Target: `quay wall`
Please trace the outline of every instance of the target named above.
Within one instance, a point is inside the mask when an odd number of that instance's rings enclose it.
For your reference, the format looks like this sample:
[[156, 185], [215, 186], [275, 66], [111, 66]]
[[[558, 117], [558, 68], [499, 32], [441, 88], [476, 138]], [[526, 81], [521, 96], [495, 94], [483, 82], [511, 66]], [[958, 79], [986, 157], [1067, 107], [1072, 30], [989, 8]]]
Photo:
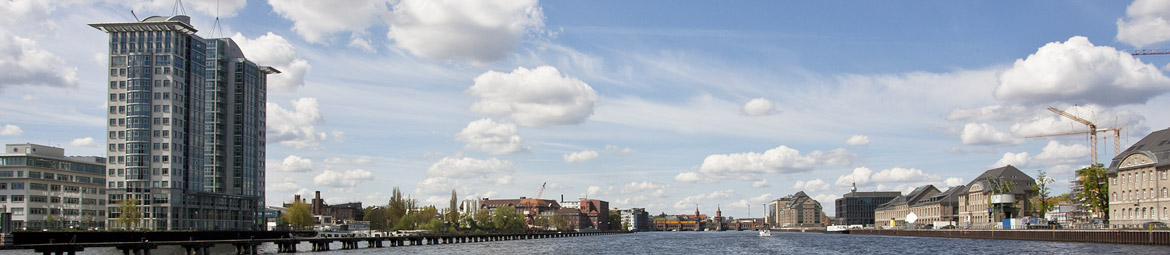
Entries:
[[309, 237], [314, 236], [316, 232], [306, 231], [295, 232], [283, 231], [156, 231], [135, 232], [131, 231], [60, 231], [44, 232], [22, 231], [13, 233], [13, 244], [17, 245], [32, 244], [61, 243], [105, 243], [128, 242], [139, 242], [143, 240], [156, 241], [192, 241], [238, 239], [270, 239], [287, 238], [291, 236], [302, 237]]
[[876, 235], [905, 236], [984, 239], [1015, 240], [1052, 241], [1063, 242], [1085, 242], [1125, 244], [1162, 245], [1170, 245], [1170, 231], [1162, 230], [1151, 231], [1133, 230], [897, 230], [864, 229], [860, 230], [851, 230], [849, 234]]

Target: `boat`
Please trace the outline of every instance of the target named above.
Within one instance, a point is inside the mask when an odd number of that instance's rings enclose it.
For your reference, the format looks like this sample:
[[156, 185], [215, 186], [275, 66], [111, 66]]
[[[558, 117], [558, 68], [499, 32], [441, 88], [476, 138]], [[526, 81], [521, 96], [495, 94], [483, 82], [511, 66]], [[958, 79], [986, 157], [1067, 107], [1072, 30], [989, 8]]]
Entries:
[[770, 230], [768, 229], [760, 229], [758, 235], [761, 237], [771, 237], [772, 235]]
[[848, 234], [849, 232], [849, 227], [845, 225], [832, 225], [826, 227], [825, 233], [838, 234]]

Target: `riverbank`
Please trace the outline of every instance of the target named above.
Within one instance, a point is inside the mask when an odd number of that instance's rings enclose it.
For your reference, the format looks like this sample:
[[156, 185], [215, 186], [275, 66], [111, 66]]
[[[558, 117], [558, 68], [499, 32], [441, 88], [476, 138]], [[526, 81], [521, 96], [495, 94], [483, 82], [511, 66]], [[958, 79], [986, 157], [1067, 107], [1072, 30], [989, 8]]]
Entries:
[[1051, 241], [1060, 242], [1080, 242], [1126, 244], [1161, 245], [1170, 245], [1170, 231], [1161, 230], [1153, 231], [1129, 230], [889, 230], [862, 229], [858, 230], [851, 230], [850, 234], [863, 235], [877, 235], [957, 238], [1009, 240]]

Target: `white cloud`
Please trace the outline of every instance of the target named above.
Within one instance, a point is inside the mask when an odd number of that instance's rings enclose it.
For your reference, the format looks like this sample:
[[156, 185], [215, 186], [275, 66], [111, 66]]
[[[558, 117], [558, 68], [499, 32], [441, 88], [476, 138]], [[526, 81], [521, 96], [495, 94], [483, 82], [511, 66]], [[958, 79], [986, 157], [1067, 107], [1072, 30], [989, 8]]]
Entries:
[[94, 138], [90, 137], [83, 137], [85, 138], [80, 138], [74, 139], [70, 142], [70, 146], [79, 147], [97, 147], [97, 143], [95, 142]]
[[603, 189], [599, 186], [588, 186], [586, 192], [582, 195], [585, 195], [585, 197], [597, 197], [597, 195], [599, 195], [602, 190]]
[[1010, 105], [1012, 106], [998, 105], [990, 105], [972, 109], [955, 109], [947, 114], [946, 119], [952, 121], [981, 121], [1004, 120], [1016, 119], [1028, 114], [1028, 107]]
[[755, 98], [746, 103], [742, 108], [743, 113], [749, 116], [762, 116], [774, 114], [776, 111], [773, 104], [770, 100], [763, 98]]
[[1014, 144], [1018, 144], [1023, 142], [1023, 139], [1016, 137], [1009, 133], [999, 131], [992, 125], [985, 123], [967, 123], [964, 127], [960, 136], [961, 142], [966, 145], [991, 145]]
[[324, 120], [319, 110], [319, 106], [315, 98], [302, 98], [291, 101], [293, 110], [287, 110], [275, 103], [267, 102], [267, 121], [268, 127], [267, 138], [269, 143], [276, 142], [280, 144], [298, 149], [314, 148], [318, 147], [321, 142], [326, 140], [328, 136], [325, 132], [321, 132], [317, 130], [317, 125], [323, 123]]
[[1170, 41], [1170, 2], [1161, 0], [1136, 0], [1128, 7], [1126, 12], [1128, 20], [1120, 17], [1116, 22], [1118, 32], [1116, 40], [1132, 45], [1138, 48], [1142, 48], [1148, 45]]
[[456, 140], [467, 143], [464, 148], [478, 150], [496, 155], [504, 155], [530, 151], [528, 147], [524, 145], [522, 139], [518, 134], [517, 125], [510, 123], [499, 123], [487, 118], [482, 119], [470, 122], [463, 130], [456, 135]]
[[78, 80], [76, 67], [69, 66], [64, 59], [40, 47], [37, 42], [31, 39], [11, 34], [4, 28], [0, 28], [0, 70], [4, 70], [0, 75], [0, 92], [6, 87], [26, 85], [62, 87], [76, 87]]
[[608, 143], [605, 147], [606, 150], [624, 153], [633, 153], [637, 152], [637, 150], [632, 148], [627, 148], [629, 147], [624, 148], [616, 145], [608, 145]]
[[840, 196], [836, 194], [817, 194], [817, 195], [810, 196], [818, 202], [822, 204], [822, 206], [826, 209], [835, 210], [832, 208], [827, 208], [834, 204], [836, 199], [840, 198]]
[[818, 166], [844, 166], [851, 165], [857, 156], [851, 152], [844, 149], [836, 149], [828, 152], [814, 151], [802, 156], [799, 151], [783, 145], [761, 153], [752, 152], [727, 154], [715, 154], [707, 156], [699, 168], [698, 173], [692, 174], [683, 173], [675, 177], [677, 181], [695, 181], [705, 179], [716, 181], [736, 177], [748, 180], [763, 174], [795, 173], [808, 171]]
[[965, 185], [966, 183], [962, 178], [954, 177], [950, 177], [952, 178], [947, 178], [944, 182], [944, 184], [948, 187], [955, 187], [961, 185]]
[[[243, 9], [246, 5], [246, 0], [188, 0], [182, 2], [185, 10], [195, 11], [210, 16], [217, 14], [222, 17], [233, 17], [237, 15], [237, 11]], [[170, 0], [143, 0], [141, 1], [114, 1], [120, 4], [131, 8], [139, 13], [138, 15], [143, 15], [146, 13], [165, 13], [169, 15], [175, 7], [176, 1]], [[145, 16], [140, 16], [140, 18], [145, 18]]]
[[268, 88], [272, 91], [293, 91], [305, 84], [305, 76], [311, 71], [311, 65], [305, 60], [299, 57], [294, 46], [281, 36], [268, 31], [268, 33], [254, 39], [249, 39], [238, 32], [230, 38], [237, 43], [247, 58], [259, 65], [271, 66], [277, 69], [282, 73], [268, 75]]
[[701, 176], [697, 173], [695, 172], [683, 172], [675, 176], [675, 181], [682, 182], [699, 182], [707, 180]]
[[865, 146], [869, 145], [870, 141], [869, 137], [864, 135], [854, 135], [849, 138], [843, 142], [847, 145], [854, 146]]
[[19, 127], [11, 124], [6, 124], [2, 126], [0, 126], [0, 136], [18, 136], [23, 134], [23, 130]]
[[520, 125], [531, 126], [543, 126], [577, 124], [583, 122], [593, 114], [597, 94], [589, 85], [578, 79], [562, 75], [555, 67], [541, 66], [533, 69], [519, 67], [511, 73], [505, 73], [490, 71], [484, 73], [474, 79], [474, 85], [468, 89], [469, 93], [480, 97], [480, 100], [471, 106], [472, 111], [491, 115], [508, 117]]
[[1001, 159], [987, 167], [992, 167], [992, 168], [1005, 166], [1007, 165], [1020, 166], [1024, 166], [1029, 164], [1029, 154], [1026, 152], [1017, 153], [1007, 152], [1001, 157]]
[[581, 163], [589, 161], [598, 158], [599, 156], [598, 152], [590, 150], [584, 150], [584, 151], [568, 153], [569, 154], [563, 154], [563, 159], [565, 163]]
[[515, 171], [511, 162], [494, 158], [483, 160], [465, 157], [446, 157], [431, 165], [425, 172], [428, 177], [441, 177], [455, 179], [479, 179], [486, 183], [509, 183], [511, 180], [511, 174]]
[[25, 94], [21, 96], [21, 99], [25, 101], [31, 101], [36, 99], [36, 97], [30, 94]]
[[324, 161], [325, 164], [354, 164], [363, 165], [372, 162], [372, 158], [367, 156], [361, 156], [351, 160], [337, 157], [326, 158]]
[[758, 181], [756, 181], [752, 183], [752, 187], [757, 188], [763, 188], [770, 187], [770, 185], [767, 181], [766, 179], [761, 179]]
[[914, 182], [938, 180], [940, 176], [932, 174], [928, 174], [921, 170], [912, 168], [906, 168], [894, 167], [896, 168], [885, 169], [873, 174], [869, 179], [875, 182]]
[[772, 193], [768, 193], [766, 194], [762, 194], [758, 196], [747, 199], [742, 199], [736, 202], [727, 205], [730, 207], [743, 208], [750, 207], [751, 204], [760, 205], [765, 203], [772, 199]]
[[395, 41], [398, 47], [405, 49], [415, 55], [431, 59], [450, 60], [469, 60], [479, 63], [491, 62], [503, 59], [522, 41], [524, 35], [531, 31], [539, 31], [543, 26], [544, 17], [537, 0], [402, 0], [393, 6], [393, 13], [384, 17], [390, 26], [387, 37]]
[[802, 190], [809, 193], [812, 193], [829, 189], [830, 185], [822, 180], [820, 179], [816, 179], [812, 180], [806, 181], [797, 180], [791, 188], [793, 190]]
[[620, 193], [627, 195], [640, 194], [644, 194], [653, 196], [658, 197], [664, 196], [669, 185], [655, 183], [647, 181], [641, 182], [632, 182], [625, 185], [620, 188]]
[[1054, 42], [1046, 44], [1025, 59], [1017, 59], [1012, 68], [1002, 73], [999, 78], [999, 84], [994, 91], [995, 97], [1006, 101], [1029, 104], [1042, 104], [1059, 102], [1073, 104], [1088, 104], [1092, 103], [1110, 106], [1130, 104], [1143, 104], [1152, 98], [1170, 90], [1170, 77], [1166, 77], [1156, 66], [1142, 62], [1129, 54], [1107, 46], [1094, 46], [1086, 37], [1075, 36], [1064, 42]]
[[270, 193], [279, 192], [284, 193], [289, 192], [293, 192], [301, 189], [300, 185], [297, 185], [294, 179], [290, 177], [284, 178], [281, 182], [271, 183], [266, 186], [268, 192]]
[[675, 203], [674, 206], [675, 209], [685, 209], [694, 208], [697, 204], [706, 200], [724, 200], [729, 199], [734, 191], [730, 189], [725, 190], [717, 190], [710, 193], [696, 195], [687, 197]]
[[313, 170], [313, 163], [311, 159], [305, 158], [300, 157], [295, 155], [290, 155], [282, 160], [280, 167], [281, 171], [292, 172], [307, 172]]
[[[272, 10], [286, 19], [294, 22], [292, 30], [309, 42], [320, 43], [327, 41], [329, 36], [337, 32], [348, 31], [360, 32], [379, 22], [378, 16], [389, 12], [387, 0], [373, 0], [347, 1], [343, 4], [329, 1], [301, 0], [269, 0]], [[367, 42], [365, 47], [370, 47]]]
[[361, 169], [356, 169], [352, 170], [347, 170], [343, 172], [327, 170], [313, 178], [314, 184], [321, 186], [325, 186], [335, 188], [353, 188], [360, 182], [369, 181], [373, 179], [373, 176], [371, 172]]
[[372, 53], [376, 52], [375, 48], [374, 48], [368, 40], [362, 38], [354, 37], [354, 39], [353, 37], [348, 45], [348, 46], [354, 48], [360, 49], [367, 52]]

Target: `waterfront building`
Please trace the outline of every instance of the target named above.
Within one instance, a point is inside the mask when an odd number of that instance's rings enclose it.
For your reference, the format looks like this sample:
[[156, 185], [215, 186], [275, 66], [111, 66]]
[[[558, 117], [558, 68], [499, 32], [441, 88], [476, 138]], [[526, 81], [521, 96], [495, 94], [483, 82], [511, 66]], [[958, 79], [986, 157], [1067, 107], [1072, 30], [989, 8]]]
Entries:
[[607, 201], [591, 199], [582, 199], [574, 205], [570, 207], [562, 207], [562, 204], [552, 199], [531, 199], [522, 197], [518, 199], [491, 199], [485, 198], [479, 201], [479, 210], [486, 210], [493, 211], [497, 208], [506, 206], [510, 206], [515, 208], [517, 212], [523, 214], [525, 210], [525, 201], [540, 201], [531, 204], [538, 215], [546, 217], [551, 217], [555, 215], [559, 215], [567, 220], [571, 228], [576, 230], [605, 231], [610, 229], [608, 225], [609, 217], [609, 205]]
[[[257, 66], [244, 58], [237, 45], [229, 39], [204, 39], [197, 35], [189, 17], [180, 15], [168, 17], [152, 16], [136, 22], [90, 24], [95, 28], [109, 34], [109, 52], [107, 149], [108, 161], [106, 165], [108, 197], [111, 202], [136, 199], [143, 220], [134, 227], [159, 230], [193, 229], [198, 230], [258, 230], [263, 226], [257, 217], [264, 206], [265, 86], [267, 73], [276, 73], [275, 69]], [[121, 213], [120, 208], [112, 204], [108, 210], [108, 219], [116, 219]], [[107, 225], [121, 227], [115, 220], [108, 220]]]
[[649, 217], [648, 214], [645, 210], [645, 208], [631, 208], [627, 209], [616, 210], [621, 216], [621, 220], [624, 225], [627, 225], [625, 230], [632, 231], [650, 231]]
[[[908, 223], [907, 218], [912, 211], [911, 207], [925, 198], [934, 196], [941, 193], [934, 185], [925, 185], [916, 188], [912, 191], [904, 195], [900, 195], [883, 204], [879, 205], [875, 210], [875, 226], [881, 228], [901, 226]], [[919, 217], [916, 212], [915, 217]]]
[[4, 152], [0, 153], [0, 204], [12, 214], [12, 228], [17, 229], [25, 229], [34, 230], [67, 228], [88, 229], [105, 227], [107, 197], [103, 188], [105, 183], [105, 158], [92, 156], [88, 157], [66, 156], [62, 148], [33, 144], [7, 144]]
[[[987, 170], [966, 185], [966, 189], [959, 194], [959, 221], [962, 226], [990, 227], [995, 226], [1005, 218], [1018, 218], [1024, 216], [1026, 212], [1031, 211], [1031, 199], [1037, 195], [1037, 191], [1032, 188], [1036, 183], [1034, 179], [1013, 166], [1008, 165], [1003, 167]], [[995, 187], [996, 183], [1007, 184], [1003, 181], [1009, 181], [1014, 185], [1001, 187]], [[1003, 188], [1010, 192], [1002, 192]]]
[[[314, 198], [307, 203], [310, 205], [312, 215], [322, 220], [318, 223], [325, 224], [340, 224], [346, 221], [360, 221], [364, 220], [364, 209], [361, 202], [353, 202], [334, 205], [329, 205], [321, 196], [320, 190], [315, 192]], [[300, 195], [294, 195], [294, 199], [301, 200]], [[291, 206], [289, 203], [284, 206], [287, 207]]]
[[902, 194], [896, 191], [888, 192], [857, 192], [855, 184], [850, 193], [846, 193], [840, 198], [835, 200], [836, 215], [838, 224], [851, 225], [875, 225], [875, 211], [878, 206], [888, 202]]
[[1167, 173], [1170, 169], [1170, 128], [1153, 132], [1114, 157], [1106, 173], [1109, 183], [1109, 224], [1118, 227], [1141, 227], [1143, 223], [1156, 222], [1166, 223], [1170, 221], [1170, 195], [1168, 191], [1170, 180]]
[[[810, 197], [801, 190], [796, 193], [769, 203], [770, 207], [769, 210], [776, 209], [775, 218], [775, 224], [770, 224], [776, 228], [799, 228], [822, 227], [825, 225], [823, 208], [819, 202]], [[776, 208], [770, 206], [776, 204]]]

